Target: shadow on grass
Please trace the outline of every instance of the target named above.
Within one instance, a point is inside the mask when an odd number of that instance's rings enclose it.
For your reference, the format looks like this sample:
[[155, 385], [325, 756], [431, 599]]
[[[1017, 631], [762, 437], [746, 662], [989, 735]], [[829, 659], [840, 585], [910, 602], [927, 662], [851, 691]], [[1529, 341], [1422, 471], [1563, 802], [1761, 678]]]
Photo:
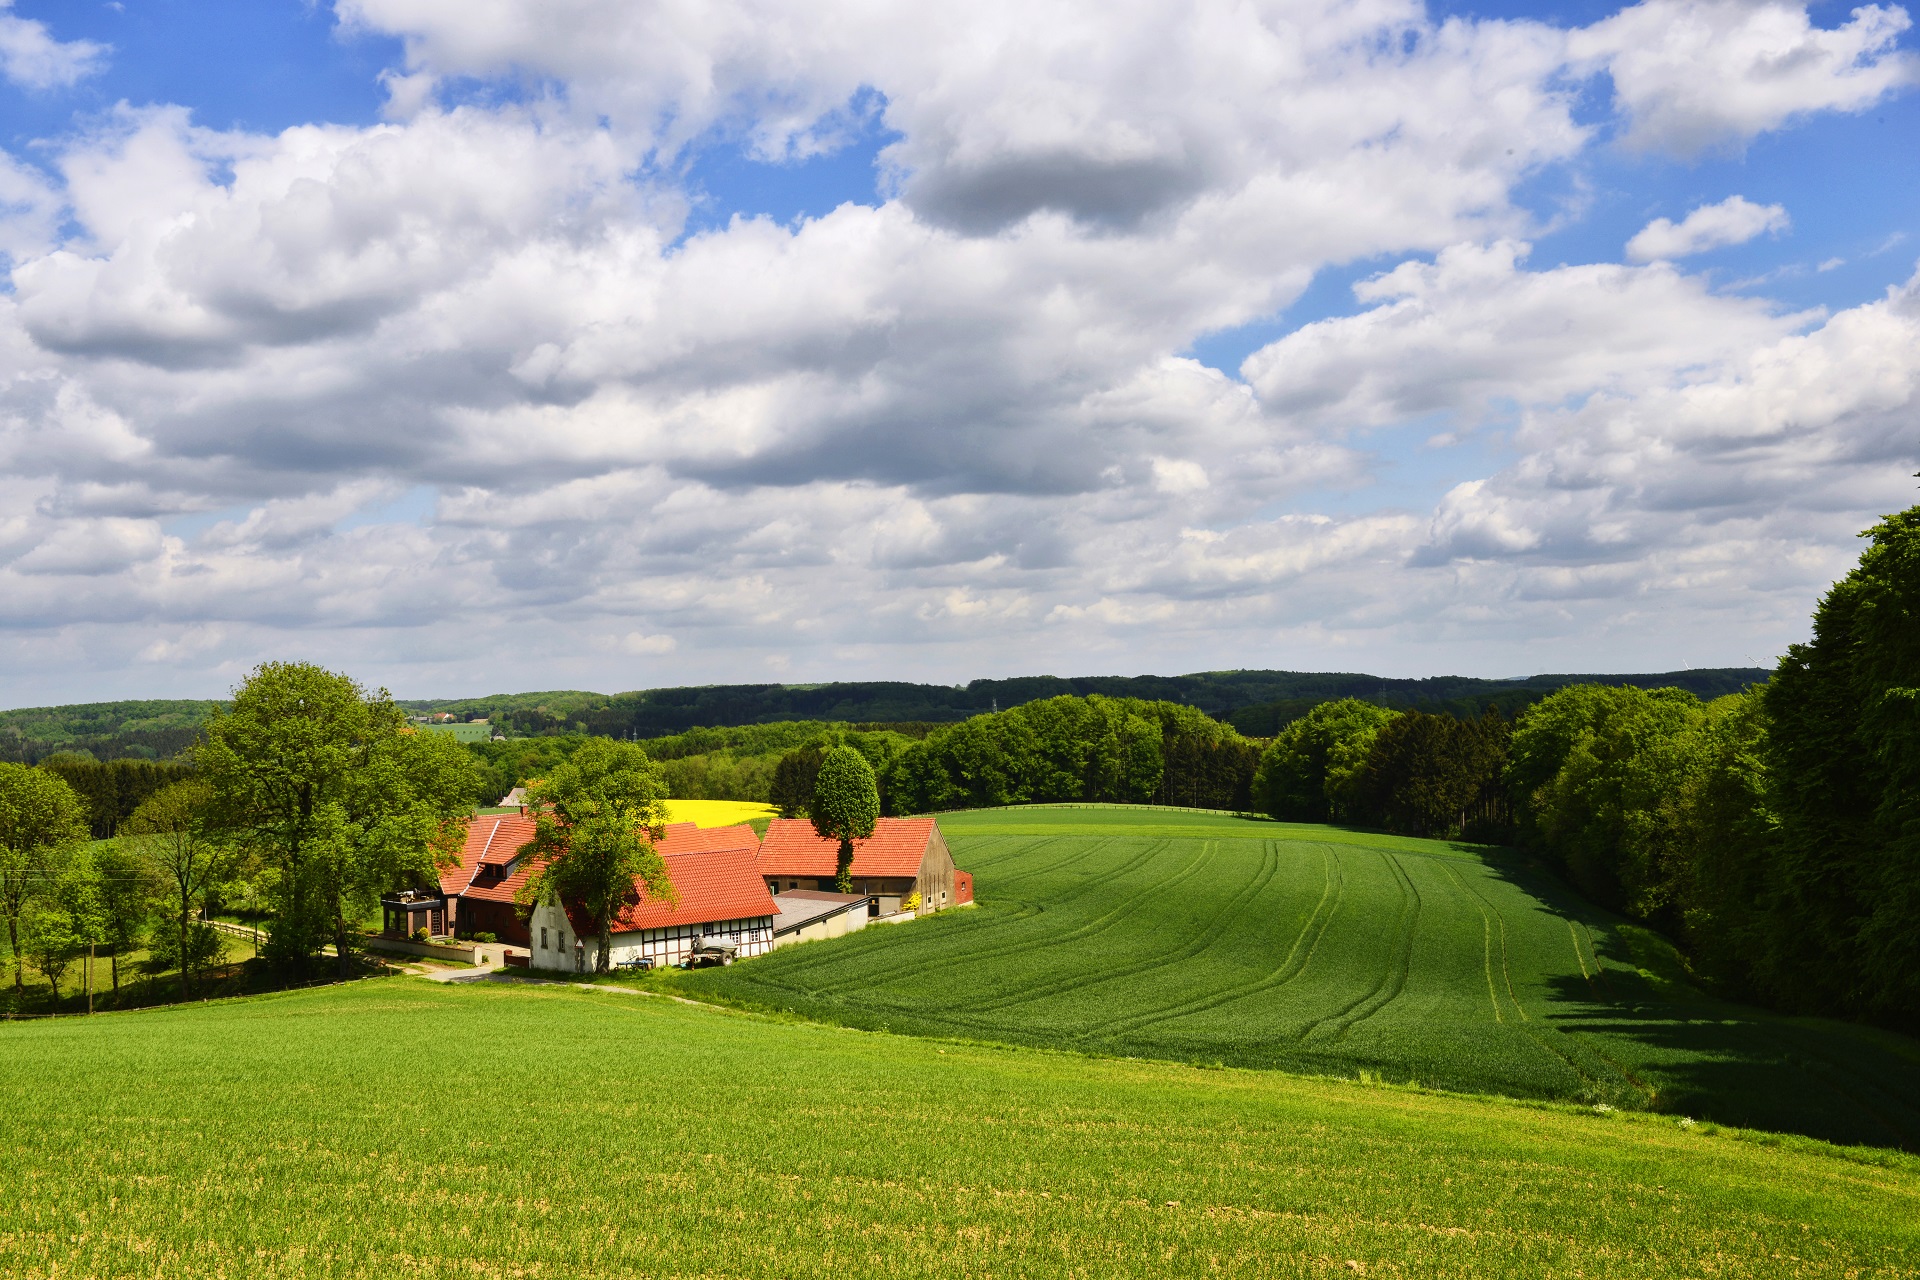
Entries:
[[[188, 991], [184, 993], [178, 971], [151, 972], [143, 966], [126, 965], [118, 993], [109, 985], [93, 990], [93, 1013], [151, 1008], [270, 993], [341, 981], [332, 957], [323, 957], [306, 973], [291, 973], [276, 969], [257, 956], [240, 961], [214, 966], [195, 977]], [[84, 991], [64, 988], [56, 1000], [45, 981], [26, 983], [23, 991], [14, 990], [9, 972], [7, 984], [0, 992], [0, 1021], [87, 1015], [89, 1005]], [[354, 955], [350, 962], [347, 981], [399, 972], [376, 956]]]
[[1593, 976], [1566, 975], [1548, 981], [1549, 1020], [1556, 1030], [1595, 1045], [1654, 1087], [1658, 1111], [1745, 1128], [1799, 1134], [1841, 1144], [1867, 1144], [1920, 1152], [1920, 1039], [1835, 1019], [1789, 1016], [1719, 998], [1699, 988], [1675, 945], [1651, 929], [1622, 919], [1586, 900], [1536, 859], [1512, 850], [1494, 850], [1481, 858], [1492, 874], [1522, 892], [1544, 913], [1577, 922], [1586, 928], [1600, 969]]

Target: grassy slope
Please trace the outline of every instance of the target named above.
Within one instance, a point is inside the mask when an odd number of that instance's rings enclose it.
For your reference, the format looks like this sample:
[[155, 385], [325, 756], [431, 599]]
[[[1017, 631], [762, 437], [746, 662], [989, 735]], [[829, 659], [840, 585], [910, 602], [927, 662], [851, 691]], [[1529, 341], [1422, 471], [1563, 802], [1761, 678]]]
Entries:
[[1912, 1276], [1920, 1252], [1920, 1160], [1848, 1160], [1793, 1139], [1770, 1147], [1649, 1117], [1508, 1104], [1288, 1076], [961, 1045], [751, 1017], [630, 995], [508, 984], [456, 988], [395, 979], [177, 1010], [0, 1026], [0, 1274], [11, 1276], [967, 1276], [1356, 1275], [1439, 1276]]
[[1115, 809], [1022, 809], [950, 815], [941, 820], [959, 865], [976, 872], [978, 909], [776, 953], [750, 963], [673, 980], [695, 993], [860, 1026], [1075, 1049], [1352, 1076], [1361, 1071], [1468, 1091], [1610, 1103], [1855, 1142], [1920, 1149], [1920, 1043], [1838, 1022], [1789, 1019], [1708, 999], [1685, 985], [1670, 946], [1587, 905], [1514, 859], [1430, 841], [1178, 813]]

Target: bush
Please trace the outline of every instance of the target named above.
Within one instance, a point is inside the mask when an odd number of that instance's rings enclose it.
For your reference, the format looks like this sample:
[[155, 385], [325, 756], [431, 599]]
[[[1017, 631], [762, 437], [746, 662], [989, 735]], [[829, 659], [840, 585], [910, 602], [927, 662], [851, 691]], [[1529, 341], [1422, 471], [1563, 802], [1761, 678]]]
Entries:
[[[223, 934], [204, 921], [190, 921], [186, 932], [187, 970], [197, 972], [226, 960], [228, 940]], [[150, 964], [160, 972], [181, 969], [181, 932], [177, 920], [161, 922], [155, 929], [150, 950]]]
[[431, 935], [429, 931], [426, 927], [422, 927], [415, 930], [412, 936], [413, 940], [420, 943], [428, 943], [431, 939]]

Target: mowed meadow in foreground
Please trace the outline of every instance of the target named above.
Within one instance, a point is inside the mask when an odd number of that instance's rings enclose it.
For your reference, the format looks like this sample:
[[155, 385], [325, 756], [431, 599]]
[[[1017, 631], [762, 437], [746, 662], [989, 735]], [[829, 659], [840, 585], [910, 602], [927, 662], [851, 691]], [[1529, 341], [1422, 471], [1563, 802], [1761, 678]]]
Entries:
[[629, 993], [516, 983], [455, 987], [394, 978], [194, 1007], [0, 1026], [0, 1273], [11, 1277], [882, 1276], [1905, 1276], [1920, 1258], [1920, 1161], [1894, 1153], [1847, 1155], [1795, 1138], [1768, 1145], [1658, 1117], [1469, 1099], [1381, 1086], [937, 1041], [739, 1014]]
[[940, 819], [959, 866], [975, 872], [978, 906], [895, 928], [870, 928], [846, 939], [787, 948], [751, 963], [666, 980], [678, 991], [863, 1027], [1143, 1057], [1408, 1081], [1456, 1090], [1599, 1104], [1920, 1151], [1920, 1041], [1839, 1021], [1790, 1018], [1713, 999], [1691, 986], [1676, 951], [1658, 936], [1596, 909], [1516, 854], [1441, 842], [1176, 811], [1112, 807], [1035, 807], [950, 814]]

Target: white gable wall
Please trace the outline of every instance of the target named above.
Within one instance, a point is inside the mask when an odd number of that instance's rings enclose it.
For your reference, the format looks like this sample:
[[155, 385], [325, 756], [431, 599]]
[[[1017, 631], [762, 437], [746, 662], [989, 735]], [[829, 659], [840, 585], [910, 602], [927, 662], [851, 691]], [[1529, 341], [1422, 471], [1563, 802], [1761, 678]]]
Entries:
[[530, 969], [563, 972], [581, 972], [591, 967], [592, 961], [574, 934], [571, 923], [556, 901], [552, 899], [536, 904], [529, 920]]

